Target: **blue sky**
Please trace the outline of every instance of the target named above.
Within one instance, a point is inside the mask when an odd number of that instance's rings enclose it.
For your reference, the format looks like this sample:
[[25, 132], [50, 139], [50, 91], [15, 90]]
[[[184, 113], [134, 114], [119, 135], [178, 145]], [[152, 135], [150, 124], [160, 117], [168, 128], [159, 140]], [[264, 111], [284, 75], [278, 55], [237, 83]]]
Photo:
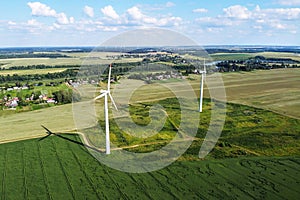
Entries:
[[129, 30], [148, 27], [163, 28], [181, 33], [196, 41], [200, 45], [237, 45], [300, 45], [300, 0], [270, 0], [266, 1], [258, 0], [212, 0], [208, 1], [200, 0], [160, 0], [156, 1], [145, 0], [141, 1], [131, 0], [74, 0], [70, 1], [50, 0], [31, 1], [26, 0], [1, 1], [0, 24], [0, 47], [19, 46], [92, 46], [97, 45], [114, 36]]

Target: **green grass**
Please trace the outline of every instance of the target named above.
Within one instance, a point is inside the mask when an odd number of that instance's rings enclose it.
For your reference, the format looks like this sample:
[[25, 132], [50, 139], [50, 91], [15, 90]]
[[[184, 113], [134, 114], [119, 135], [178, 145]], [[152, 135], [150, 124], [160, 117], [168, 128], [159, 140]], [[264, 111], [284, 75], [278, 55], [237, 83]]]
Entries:
[[[300, 156], [300, 120], [292, 118], [269, 111], [248, 106], [229, 103], [227, 105], [227, 114], [223, 130], [216, 147], [209, 155], [210, 158], [228, 158], [250, 156], [285, 156], [296, 155]], [[117, 147], [126, 147], [136, 145], [141, 145], [128, 150], [134, 152], [150, 152], [168, 144], [174, 137], [177, 132], [181, 122], [182, 117], [179, 103], [175, 97], [155, 102], [139, 103], [134, 104], [129, 107], [130, 117], [118, 117], [114, 120], [110, 119], [110, 130], [111, 140]], [[204, 99], [204, 104], [203, 111], [200, 116], [200, 120], [196, 137], [190, 148], [184, 155], [190, 160], [198, 160], [199, 149], [206, 135], [210, 121], [212, 105], [216, 104], [216, 102], [212, 102], [208, 99]], [[160, 131], [150, 130], [143, 127], [151, 122], [149, 115], [149, 110], [153, 105], [158, 103], [163, 106], [167, 115], [165, 123]], [[91, 141], [97, 146], [101, 143], [99, 137], [99, 129], [92, 129], [80, 131], [86, 133]], [[141, 126], [140, 128], [133, 128], [130, 118], [133, 122]], [[100, 126], [104, 127], [103, 115], [99, 120]], [[153, 123], [161, 124], [161, 116], [158, 121], [152, 120]], [[197, 126], [191, 117], [188, 121], [193, 125]], [[116, 119], [118, 124], [122, 124], [122, 129], [117, 126]], [[188, 131], [183, 134], [190, 134]], [[192, 130], [188, 128], [184, 130]], [[194, 112], [190, 109], [189, 112]]]
[[210, 54], [210, 57], [214, 60], [218, 61], [229, 60], [246, 60], [252, 57], [253, 55], [250, 53], [217, 53], [213, 54]]
[[66, 68], [50, 68], [48, 69], [42, 69], [26, 70], [10, 70], [0, 71], [0, 75], [6, 76], [7, 75], [13, 75], [15, 74], [20, 75], [37, 74], [41, 74], [54, 73], [61, 72], [66, 70]]
[[[163, 169], [154, 172], [138, 174], [132, 174], [114, 170], [100, 163], [90, 155], [84, 147], [55, 136], [41, 141], [35, 139], [5, 144], [0, 145], [0, 191], [1, 199], [119, 199], [158, 199], [162, 198], [167, 199], [246, 199], [296, 199], [300, 195], [299, 191], [300, 169], [299, 171], [300, 157], [265, 157], [216, 160], [178, 161]], [[64, 135], [68, 138], [79, 141], [78, 137], [74, 135]]]
[[280, 58], [291, 59], [295, 60], [300, 61], [300, 57], [299, 54], [294, 53], [276, 52], [262, 52], [258, 53], [216, 53], [208, 55], [215, 61], [234, 60], [244, 60], [257, 56], [263, 56], [267, 58]]
[[[259, 70], [251, 72], [244, 72], [222, 73], [222, 76], [225, 88], [227, 101], [242, 104], [253, 106], [264, 109], [269, 110], [292, 117], [300, 119], [300, 109], [298, 109], [300, 105], [300, 84], [299, 86], [300, 69], [287, 69], [265, 70]], [[199, 96], [199, 87], [200, 77], [193, 75], [192, 78], [196, 80], [189, 81], [196, 92]], [[206, 87], [204, 91], [204, 96], [209, 97], [209, 92]], [[213, 79], [209, 79], [211, 85], [215, 84]]]

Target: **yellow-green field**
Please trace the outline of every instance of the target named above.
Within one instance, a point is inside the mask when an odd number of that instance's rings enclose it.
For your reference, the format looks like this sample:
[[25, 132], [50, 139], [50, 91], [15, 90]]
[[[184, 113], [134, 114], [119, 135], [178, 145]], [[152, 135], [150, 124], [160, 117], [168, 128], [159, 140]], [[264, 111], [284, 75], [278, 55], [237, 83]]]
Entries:
[[[300, 118], [300, 83], [299, 79], [300, 75], [300, 69], [277, 69], [279, 70], [260, 71], [233, 73], [222, 73], [228, 101], [257, 107], [277, 112], [281, 114], [296, 118]], [[46, 125], [50, 130], [61, 132], [61, 131], [74, 130], [75, 126], [73, 120], [72, 106], [70, 104], [33, 111], [8, 115], [4, 115], [0, 117], [0, 142], [4, 142], [41, 136], [43, 131], [40, 125]], [[152, 101], [169, 97], [174, 97], [174, 94], [169, 90], [156, 84], [146, 86], [151, 88], [136, 90], [135, 95], [132, 102], [142, 100]], [[198, 96], [199, 92], [199, 76], [193, 75], [194, 80], [189, 81]], [[204, 96], [209, 97], [208, 89], [205, 87]], [[172, 87], [176, 87], [177, 82], [171, 82]], [[122, 83], [113, 87], [121, 87]]]
[[[261, 71], [246, 72], [236, 73], [226, 73], [222, 74], [223, 79], [226, 89], [227, 101], [237, 103], [253, 106], [273, 111], [289, 116], [296, 118], [300, 118], [300, 69], [275, 69], [277, 70]], [[197, 91], [198, 85], [193, 83], [193, 86]], [[207, 92], [205, 96], [208, 96]]]
[[294, 53], [276, 52], [261, 52], [259, 53], [218, 53], [210, 54], [211, 57], [215, 60], [233, 60], [246, 59], [252, 57], [259, 56], [263, 56], [267, 58], [278, 58], [291, 59], [295, 60], [300, 61], [300, 54], [298, 53]]
[[0, 71], [0, 75], [6, 76], [7, 75], [13, 75], [15, 74], [20, 75], [37, 74], [41, 74], [54, 73], [61, 72], [67, 69], [68, 68], [48, 68], [46, 69], [40, 69], [24, 70], [6, 70]]
[[141, 58], [125, 58], [118, 60], [113, 58], [115, 58], [114, 56], [120, 55], [120, 53], [112, 52], [94, 52], [92, 53], [65, 53], [62, 55], [66, 55], [70, 57], [62, 58], [22, 58], [4, 59], [0, 59], [0, 67], [3, 68], [7, 68], [15, 66], [20, 66], [41, 65], [53, 66], [70, 65], [76, 65], [87, 64], [85, 65], [94, 64], [109, 64], [113, 62], [117, 63], [120, 62], [124, 63], [125, 62], [135, 62], [140, 61], [143, 59]]

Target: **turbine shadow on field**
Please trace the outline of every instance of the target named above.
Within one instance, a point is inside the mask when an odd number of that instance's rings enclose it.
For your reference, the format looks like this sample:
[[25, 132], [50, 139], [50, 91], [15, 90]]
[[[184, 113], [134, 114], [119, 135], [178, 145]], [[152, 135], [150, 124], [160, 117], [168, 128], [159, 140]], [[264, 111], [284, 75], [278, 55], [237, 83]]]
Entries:
[[65, 137], [60, 134], [55, 133], [51, 131], [47, 128], [45, 126], [41, 125], [46, 131], [47, 135], [39, 139], [38, 141], [41, 141], [52, 135], [56, 136], [63, 139], [76, 144], [80, 145], [93, 150], [99, 152], [104, 153], [104, 151], [101, 151], [101, 150], [91, 146], [75, 140], [73, 140], [67, 137]]

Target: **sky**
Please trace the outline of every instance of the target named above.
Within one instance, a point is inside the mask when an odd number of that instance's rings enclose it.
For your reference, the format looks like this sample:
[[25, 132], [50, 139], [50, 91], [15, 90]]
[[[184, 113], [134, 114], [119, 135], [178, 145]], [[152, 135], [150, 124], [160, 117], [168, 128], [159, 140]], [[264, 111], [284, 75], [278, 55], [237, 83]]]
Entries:
[[8, 1], [1, 1], [0, 16], [0, 47], [49, 46], [96, 46], [113, 37], [131, 30], [147, 28], [159, 28], [174, 31], [186, 36], [200, 45], [285, 45], [300, 46], [300, 0], [193, 0], [156, 0], [145, 0], [141, 1], [133, 0], [74, 0], [70, 1], [50, 0], [31, 1], [27, 0], [12, 0]]

